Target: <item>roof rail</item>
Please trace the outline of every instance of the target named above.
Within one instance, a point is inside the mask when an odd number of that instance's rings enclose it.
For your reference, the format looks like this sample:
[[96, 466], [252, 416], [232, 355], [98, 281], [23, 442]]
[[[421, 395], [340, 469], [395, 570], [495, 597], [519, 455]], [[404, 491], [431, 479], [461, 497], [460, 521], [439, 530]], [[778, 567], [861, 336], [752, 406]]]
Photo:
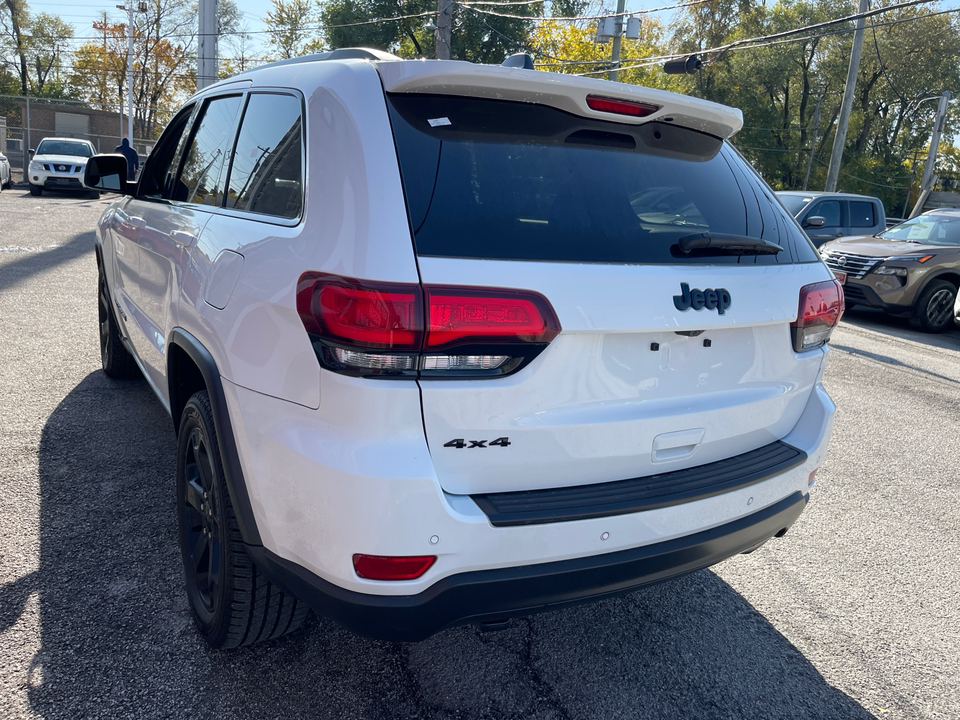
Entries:
[[282, 60], [253, 68], [240, 74], [245, 75], [263, 69], [289, 65], [329, 60], [362, 59], [377, 61], [397, 61], [403, 59], [387, 52], [371, 48], [340, 48], [332, 51], [301, 56]]

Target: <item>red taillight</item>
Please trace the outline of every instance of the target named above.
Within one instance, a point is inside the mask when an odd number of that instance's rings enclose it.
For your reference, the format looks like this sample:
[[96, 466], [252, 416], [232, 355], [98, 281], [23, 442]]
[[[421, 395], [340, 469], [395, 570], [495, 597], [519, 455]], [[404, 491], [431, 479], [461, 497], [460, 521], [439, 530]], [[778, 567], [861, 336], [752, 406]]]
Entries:
[[515, 371], [534, 358], [559, 333], [560, 325], [547, 299], [532, 291], [377, 283], [312, 272], [300, 277], [297, 290], [297, 309], [306, 330], [314, 339], [314, 347], [322, 366], [335, 371], [365, 376], [441, 377], [496, 376]]
[[428, 311], [426, 350], [434, 350], [463, 342], [496, 343], [524, 342], [550, 343], [558, 333], [559, 325], [546, 299], [531, 292], [462, 289], [427, 286], [426, 290]]
[[421, 292], [419, 285], [392, 285], [360, 281], [315, 273], [307, 273], [302, 276], [298, 284], [297, 309], [308, 332], [342, 343], [358, 347], [414, 351], [419, 350], [422, 334]]
[[635, 117], [646, 117], [658, 111], [661, 106], [636, 101], [632, 101], [593, 95], [587, 95], [586, 101], [589, 108], [599, 111]]
[[353, 554], [353, 563], [356, 573], [360, 578], [385, 581], [396, 581], [411, 580], [419, 578], [433, 565], [437, 558], [436, 556], [374, 556], [362, 554]]
[[793, 331], [794, 348], [798, 353], [821, 347], [829, 340], [832, 329], [837, 325], [844, 311], [844, 298], [842, 285], [835, 279], [801, 287], [797, 321], [791, 324]]

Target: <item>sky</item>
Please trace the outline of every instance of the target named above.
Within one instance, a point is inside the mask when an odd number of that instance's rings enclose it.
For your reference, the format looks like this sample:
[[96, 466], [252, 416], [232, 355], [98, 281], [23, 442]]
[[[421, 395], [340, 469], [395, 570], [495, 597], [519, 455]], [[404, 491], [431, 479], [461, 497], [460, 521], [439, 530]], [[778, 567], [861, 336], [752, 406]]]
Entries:
[[[54, 2], [50, 0], [27, 0], [28, 8], [32, 14], [48, 13], [58, 15], [66, 22], [74, 26], [76, 39], [75, 47], [79, 47], [84, 41], [79, 38], [94, 38], [92, 23], [102, 15], [103, 11], [107, 11], [114, 22], [127, 22], [127, 13], [115, 7], [124, 0], [79, 0], [75, 2]], [[249, 30], [255, 33], [262, 32], [265, 28], [262, 19], [273, 7], [271, 0], [236, 0]], [[626, 7], [628, 12], [671, 5], [680, 0], [627, 0]], [[230, 50], [221, 43], [220, 52], [221, 56], [230, 55]], [[657, 13], [661, 20], [666, 19], [667, 13]], [[615, 7], [615, 0], [610, 0], [609, 5]]]

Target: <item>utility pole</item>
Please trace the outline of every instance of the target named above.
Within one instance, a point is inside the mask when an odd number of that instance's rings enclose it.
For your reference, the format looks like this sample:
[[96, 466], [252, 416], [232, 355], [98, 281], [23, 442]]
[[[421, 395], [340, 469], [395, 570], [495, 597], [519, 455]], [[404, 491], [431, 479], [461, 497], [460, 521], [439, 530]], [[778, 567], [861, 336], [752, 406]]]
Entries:
[[127, 5], [116, 5], [117, 9], [128, 11], [128, 70], [127, 74], [128, 86], [127, 90], [128, 134], [128, 138], [132, 147], [133, 143], [133, 83], [134, 61], [134, 13], [138, 11], [143, 13], [147, 11], [146, 3], [141, 1], [135, 8], [133, 0], [127, 0]]
[[862, 50], [866, 18], [861, 16], [868, 11], [869, 5], [869, 0], [860, 0], [858, 13], [861, 15], [857, 22], [852, 53], [848, 68], [848, 72], [838, 125], [831, 156], [825, 188], [826, 192], [834, 192], [836, 189], [855, 91]]
[[924, 205], [932, 189], [934, 182], [934, 172], [942, 131], [945, 123], [948, 103], [951, 96], [950, 92], [945, 92], [941, 95], [936, 117], [931, 135], [929, 150], [919, 195], [917, 202], [908, 217], [912, 218], [921, 213]]
[[625, 0], [618, 0], [617, 9], [617, 16], [615, 19], [615, 31], [613, 36], [612, 57], [612, 68], [609, 73], [609, 80], [614, 81], [618, 81], [619, 70], [621, 62], [622, 29], [623, 25], [623, 14], [625, 10]]
[[217, 0], [200, 0], [199, 10], [197, 84], [198, 90], [213, 84], [217, 79], [218, 40], [217, 27]]
[[437, 5], [437, 18], [435, 34], [436, 44], [436, 59], [447, 60], [451, 59], [452, 16], [453, 0], [438, 0]]
[[814, 115], [814, 126], [811, 141], [811, 146], [804, 180], [802, 190], [806, 191], [807, 189], [813, 161], [815, 153], [821, 117], [822, 101], [824, 93], [824, 89], [822, 89], [818, 97]]

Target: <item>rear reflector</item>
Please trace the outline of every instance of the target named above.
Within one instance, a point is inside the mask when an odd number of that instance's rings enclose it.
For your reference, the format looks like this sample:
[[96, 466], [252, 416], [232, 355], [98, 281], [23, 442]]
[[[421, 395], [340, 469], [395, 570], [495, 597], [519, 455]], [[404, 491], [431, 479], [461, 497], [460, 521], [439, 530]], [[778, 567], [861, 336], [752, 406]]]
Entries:
[[586, 100], [588, 107], [594, 110], [610, 113], [630, 116], [635, 117], [646, 117], [658, 111], [660, 106], [635, 101], [631, 101], [594, 95], [587, 95]]
[[797, 320], [791, 326], [793, 333], [794, 348], [796, 352], [804, 352], [821, 347], [829, 340], [832, 330], [838, 323], [844, 311], [844, 298], [842, 285], [835, 279], [801, 287]]
[[362, 554], [353, 554], [353, 563], [356, 573], [360, 578], [385, 581], [399, 581], [416, 579], [420, 577], [433, 565], [437, 558], [436, 556], [374, 556]]

